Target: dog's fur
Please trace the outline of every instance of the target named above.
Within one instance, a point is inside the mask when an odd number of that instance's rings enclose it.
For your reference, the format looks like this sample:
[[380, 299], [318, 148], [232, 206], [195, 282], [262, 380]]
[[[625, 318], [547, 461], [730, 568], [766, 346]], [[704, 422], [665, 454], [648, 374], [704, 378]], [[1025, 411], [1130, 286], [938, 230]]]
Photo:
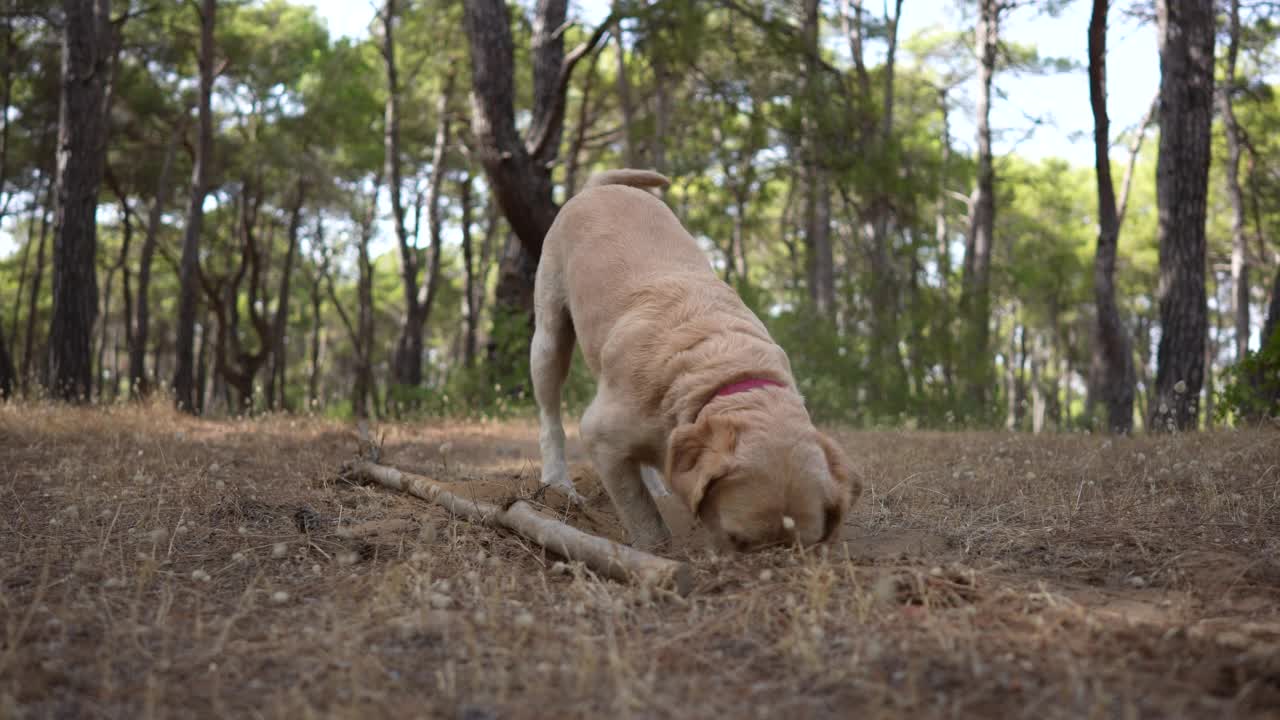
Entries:
[[[787, 356], [733, 290], [716, 276], [707, 258], [663, 201], [641, 188], [662, 188], [670, 182], [660, 174], [639, 170], [615, 170], [597, 174], [561, 209], [545, 240], [535, 285], [536, 328], [531, 349], [531, 367], [541, 426], [542, 482], [573, 491], [567, 476], [560, 409], [562, 384], [568, 373], [576, 337], [599, 389], [581, 420], [581, 434], [594, 465], [635, 545], [654, 548], [669, 540], [670, 533], [641, 477], [641, 466], [664, 467], [666, 484], [706, 526], [720, 547], [748, 550], [783, 542], [818, 543], [834, 535], [861, 490], [842, 451], [813, 426], [795, 384]], [[750, 378], [780, 383], [719, 396], [719, 389]]]

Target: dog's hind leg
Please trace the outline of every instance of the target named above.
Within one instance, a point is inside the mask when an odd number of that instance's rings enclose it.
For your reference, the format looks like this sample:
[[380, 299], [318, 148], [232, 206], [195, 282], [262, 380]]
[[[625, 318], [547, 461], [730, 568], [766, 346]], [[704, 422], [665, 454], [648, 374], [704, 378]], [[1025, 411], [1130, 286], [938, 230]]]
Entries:
[[565, 437], [561, 414], [561, 392], [570, 368], [575, 340], [575, 334], [568, 311], [563, 305], [540, 297], [536, 303], [535, 332], [532, 341], [530, 359], [535, 398], [539, 408], [540, 446], [542, 465], [541, 483], [563, 489], [576, 499], [576, 495], [568, 475], [565, 454]]

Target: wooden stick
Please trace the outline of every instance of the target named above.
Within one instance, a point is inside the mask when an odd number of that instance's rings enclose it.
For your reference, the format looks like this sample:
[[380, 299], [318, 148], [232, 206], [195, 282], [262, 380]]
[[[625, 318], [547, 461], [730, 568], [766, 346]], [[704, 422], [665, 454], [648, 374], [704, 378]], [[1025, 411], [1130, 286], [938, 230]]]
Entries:
[[445, 485], [421, 476], [363, 460], [355, 460], [344, 465], [344, 472], [348, 477], [378, 484], [406, 493], [440, 506], [461, 517], [492, 527], [506, 528], [572, 561], [582, 561], [594, 572], [619, 581], [647, 583], [672, 588], [683, 597], [692, 590], [693, 575], [690, 567], [685, 563], [656, 556], [582, 531], [539, 513], [533, 506], [520, 499], [505, 508], [489, 503], [463, 498], [447, 490]]

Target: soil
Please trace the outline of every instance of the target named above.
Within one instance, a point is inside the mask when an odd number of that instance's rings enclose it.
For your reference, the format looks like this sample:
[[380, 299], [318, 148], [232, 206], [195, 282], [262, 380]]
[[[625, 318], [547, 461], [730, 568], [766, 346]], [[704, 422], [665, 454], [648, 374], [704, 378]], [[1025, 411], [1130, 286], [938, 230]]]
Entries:
[[[697, 589], [687, 598], [603, 580], [517, 536], [450, 518], [443, 510], [384, 489], [346, 483], [337, 471], [359, 446], [353, 427], [304, 416], [202, 422], [158, 406], [70, 409], [39, 405], [4, 405], [0, 415], [0, 717], [445, 717], [449, 718], [618, 717], [1280, 717], [1280, 434], [1262, 430], [1118, 439], [1078, 435], [832, 431], [856, 464], [866, 489], [836, 543], [824, 550], [777, 549], [746, 556], [718, 556], [674, 496], [658, 500], [678, 540], [668, 554], [693, 564]], [[539, 493], [535, 423], [391, 423], [378, 426], [382, 462], [453, 484], [465, 496], [496, 502], [521, 496], [583, 530], [623, 542], [627, 538], [579, 445], [569, 443], [574, 484], [589, 502], [579, 510], [553, 491]]]

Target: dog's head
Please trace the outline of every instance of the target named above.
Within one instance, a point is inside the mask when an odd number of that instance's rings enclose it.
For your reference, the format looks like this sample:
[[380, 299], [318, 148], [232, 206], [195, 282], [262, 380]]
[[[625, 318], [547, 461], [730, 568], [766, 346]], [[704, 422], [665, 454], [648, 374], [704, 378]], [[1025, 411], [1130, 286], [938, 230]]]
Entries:
[[764, 413], [752, 412], [743, 414], [711, 415], [675, 429], [669, 441], [665, 473], [672, 489], [709, 530], [718, 547], [746, 552], [777, 544], [800, 543], [807, 546], [825, 542], [836, 535], [846, 512], [861, 493], [861, 485], [854, 476], [844, 453], [804, 418], [769, 418]]

